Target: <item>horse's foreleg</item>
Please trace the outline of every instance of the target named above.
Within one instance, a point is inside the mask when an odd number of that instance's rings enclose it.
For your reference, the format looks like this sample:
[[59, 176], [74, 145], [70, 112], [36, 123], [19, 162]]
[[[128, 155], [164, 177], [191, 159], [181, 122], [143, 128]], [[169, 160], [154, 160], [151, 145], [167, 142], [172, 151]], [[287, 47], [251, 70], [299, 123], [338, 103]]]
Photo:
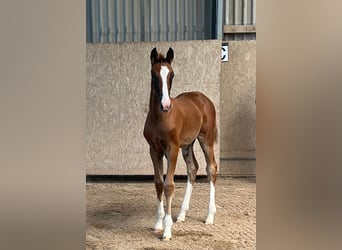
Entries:
[[180, 212], [177, 218], [177, 222], [184, 222], [186, 214], [186, 212], [189, 208], [190, 200], [194, 183], [196, 178], [197, 172], [199, 167], [193, 151], [193, 142], [192, 144], [182, 149], [182, 154], [187, 166], [187, 173], [188, 177], [186, 189]]
[[167, 154], [168, 165], [167, 169], [167, 173], [164, 185], [164, 188], [166, 200], [166, 214], [164, 218], [164, 227], [163, 240], [169, 240], [172, 238], [171, 231], [173, 223], [172, 217], [171, 214], [171, 205], [174, 192], [175, 185], [174, 182], [174, 175], [177, 159], [179, 147], [173, 147]]
[[214, 151], [213, 144], [210, 145], [212, 146], [208, 146], [204, 140], [200, 138], [199, 137], [199, 141], [202, 149], [205, 155], [207, 166], [206, 168], [208, 179], [210, 186], [210, 192], [209, 201], [208, 214], [207, 218], [205, 222], [207, 224], [213, 224], [214, 220], [214, 216], [216, 212], [215, 195], [215, 186], [217, 174], [217, 166], [214, 155]]
[[150, 153], [154, 168], [154, 181], [157, 194], [157, 205], [156, 222], [153, 228], [155, 232], [156, 231], [162, 231], [163, 229], [163, 219], [165, 214], [164, 210], [163, 201], [163, 196], [162, 198], [163, 192], [163, 155], [164, 154], [155, 152], [151, 147], [150, 149]]

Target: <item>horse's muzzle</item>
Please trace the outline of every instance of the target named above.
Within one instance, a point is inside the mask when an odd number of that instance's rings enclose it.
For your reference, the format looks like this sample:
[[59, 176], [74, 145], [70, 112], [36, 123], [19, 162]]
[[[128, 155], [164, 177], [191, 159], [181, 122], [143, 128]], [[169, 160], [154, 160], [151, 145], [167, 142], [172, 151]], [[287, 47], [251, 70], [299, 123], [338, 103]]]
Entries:
[[163, 104], [161, 107], [163, 112], [165, 112], [165, 113], [169, 111], [171, 109], [171, 105], [167, 105], [163, 106]]

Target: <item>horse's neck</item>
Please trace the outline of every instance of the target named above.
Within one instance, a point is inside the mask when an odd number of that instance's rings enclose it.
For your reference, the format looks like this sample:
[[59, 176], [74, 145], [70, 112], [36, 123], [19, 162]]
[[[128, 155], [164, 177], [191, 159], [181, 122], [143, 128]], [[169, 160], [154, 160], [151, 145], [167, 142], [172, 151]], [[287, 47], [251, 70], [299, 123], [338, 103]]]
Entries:
[[150, 112], [154, 113], [158, 113], [159, 103], [158, 97], [156, 95], [153, 90], [152, 85], [151, 87], [150, 95], [150, 99], [149, 106]]
[[149, 107], [149, 111], [154, 117], [158, 118], [162, 117], [161, 114], [162, 114], [160, 101], [156, 94], [153, 90], [152, 85], [151, 87], [150, 98]]

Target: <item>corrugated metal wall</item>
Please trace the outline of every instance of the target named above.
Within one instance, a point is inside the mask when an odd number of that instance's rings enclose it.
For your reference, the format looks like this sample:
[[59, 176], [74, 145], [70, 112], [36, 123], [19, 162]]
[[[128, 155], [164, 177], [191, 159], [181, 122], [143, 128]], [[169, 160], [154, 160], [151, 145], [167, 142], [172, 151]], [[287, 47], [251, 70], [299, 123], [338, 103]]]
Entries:
[[[87, 0], [87, 42], [105, 42], [158, 41], [193, 40], [212, 39], [221, 38], [220, 31], [224, 33], [223, 40], [228, 40], [255, 39], [256, 9], [256, 0], [162, 0]], [[254, 26], [245, 32], [240, 29], [234, 29], [234, 26]], [[223, 28], [216, 27], [217, 23], [221, 25], [220, 19], [222, 19]]]
[[87, 0], [87, 42], [110, 42], [143, 41], [163, 41], [216, 39], [216, 21], [216, 1], [208, 0], [174, 0], [170, 1], [164, 0]]
[[224, 3], [224, 24], [227, 25], [255, 25], [256, 23], [256, 0], [225, 0]]
[[[224, 40], [252, 40], [256, 39], [255, 24], [256, 26], [256, 0], [224, 0], [223, 5], [223, 14], [224, 36]], [[243, 30], [244, 27], [245, 33]], [[234, 30], [234, 26], [236, 27]]]

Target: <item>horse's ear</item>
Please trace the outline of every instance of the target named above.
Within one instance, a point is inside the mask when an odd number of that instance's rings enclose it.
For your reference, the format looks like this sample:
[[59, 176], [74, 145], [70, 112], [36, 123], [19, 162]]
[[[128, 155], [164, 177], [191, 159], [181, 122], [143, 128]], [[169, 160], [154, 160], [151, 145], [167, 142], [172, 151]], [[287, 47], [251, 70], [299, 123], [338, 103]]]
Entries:
[[170, 65], [173, 60], [174, 58], [174, 52], [172, 48], [170, 47], [167, 53], [166, 60]]
[[158, 54], [156, 47], [151, 51], [150, 57], [151, 63], [152, 66], [157, 60]]

